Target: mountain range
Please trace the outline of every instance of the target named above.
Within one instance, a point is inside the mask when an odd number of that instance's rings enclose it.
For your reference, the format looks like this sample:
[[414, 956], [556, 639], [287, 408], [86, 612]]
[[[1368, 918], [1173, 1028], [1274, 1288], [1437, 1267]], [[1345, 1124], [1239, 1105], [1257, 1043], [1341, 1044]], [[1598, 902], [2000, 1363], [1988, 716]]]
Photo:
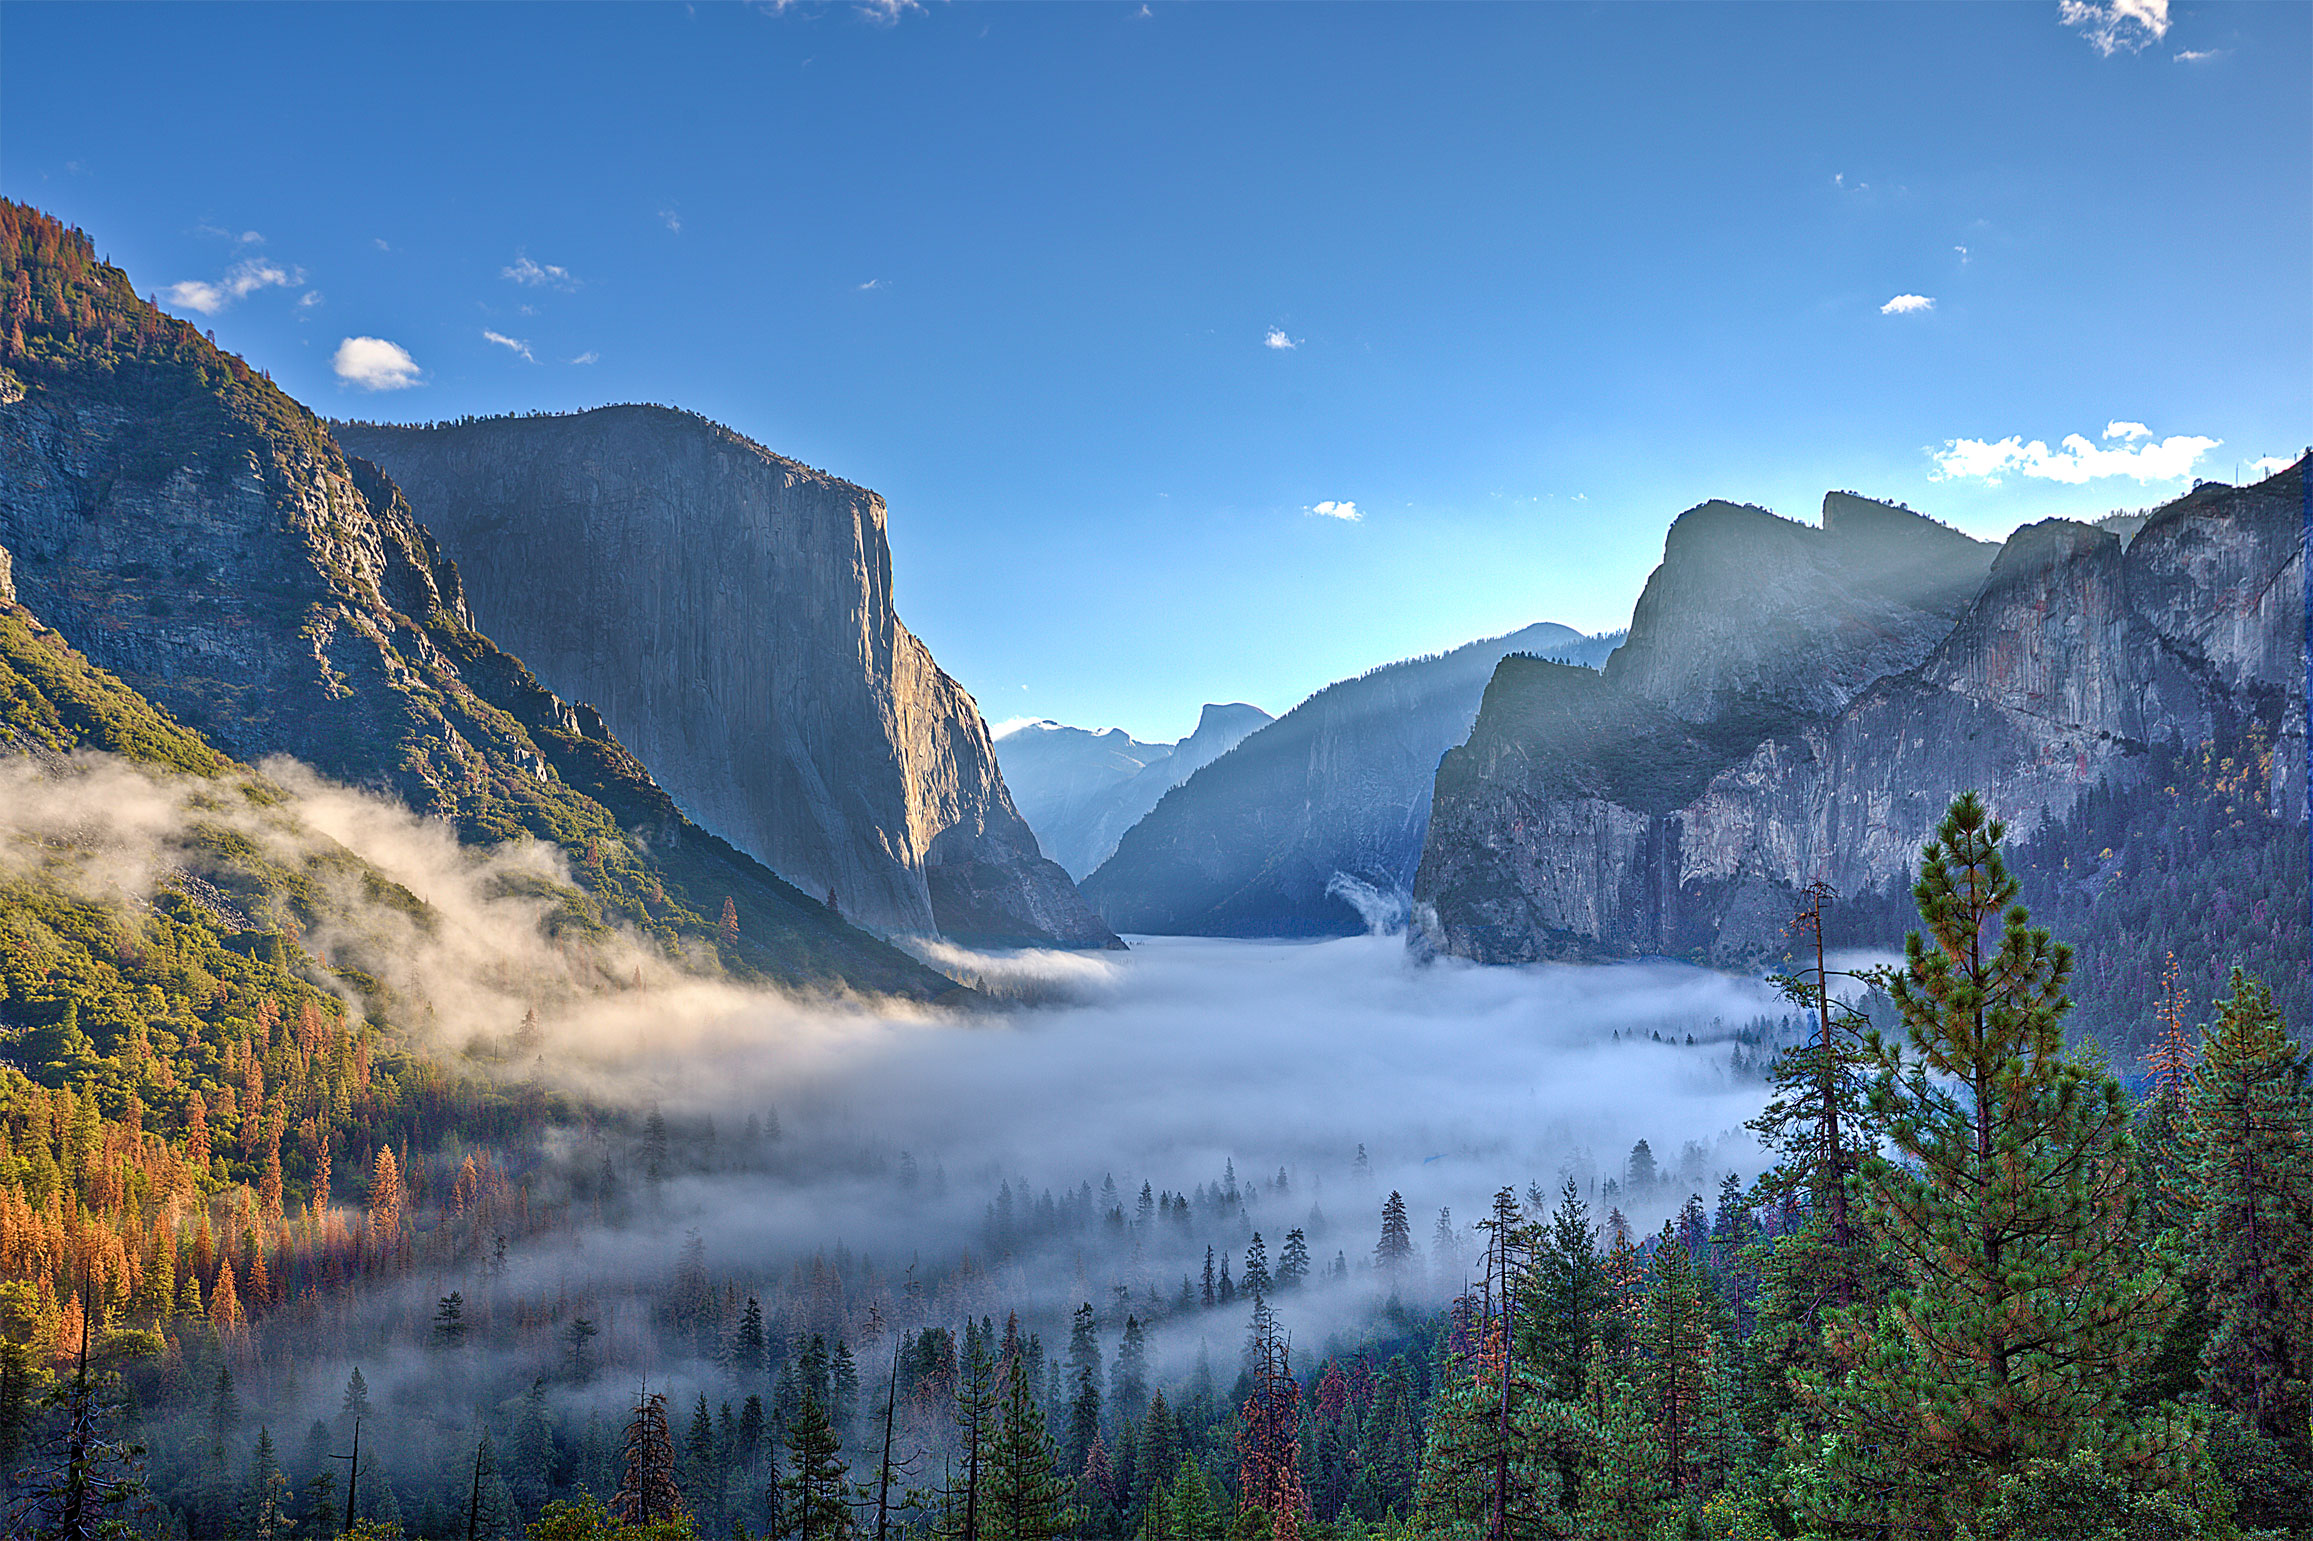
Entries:
[[[566, 908], [588, 926], [628, 928], [676, 956], [705, 947], [729, 970], [790, 984], [942, 997], [967, 993], [883, 939], [949, 924], [971, 939], [1116, 945], [1010, 807], [978, 709], [892, 616], [880, 499], [785, 462], [688, 415], [642, 410], [473, 428], [465, 453], [505, 456], [488, 487], [514, 480], [542, 441], [627, 491], [628, 528], [606, 518], [607, 535], [648, 545], [651, 517], [696, 537], [621, 593], [569, 529], [527, 544], [513, 522], [471, 546], [486, 594], [478, 615], [458, 562], [379, 465], [344, 451], [328, 425], [194, 327], [160, 312], [78, 232], [24, 205], [0, 202], [0, 246], [10, 269], [0, 380], [0, 535], [19, 612], [223, 758], [251, 765], [282, 755], [441, 819], [477, 849], [526, 838], [560, 849], [577, 885]], [[492, 633], [567, 604], [646, 685], [664, 654], [695, 643], [673, 611], [682, 584], [708, 568], [740, 601], [708, 615], [721, 665], [711, 708], [788, 735], [752, 745], [702, 729], [700, 699], [619, 698], [625, 724], [665, 751], [679, 789], [667, 786], [602, 712], [543, 681]], [[854, 865], [810, 866], [706, 793], [718, 754], [734, 780], [747, 753], [786, 754], [840, 793], [780, 810]], [[782, 564], [749, 520], [837, 526]], [[498, 512], [565, 521], [559, 483], [532, 478], [530, 502]], [[609, 660], [593, 675], [547, 648], [559, 675], [587, 688], [620, 678]], [[802, 634], [816, 654], [786, 673], [773, 655]], [[448, 519], [477, 506], [427, 490]], [[703, 467], [714, 483], [695, 500], [683, 473]], [[540, 597], [532, 611], [511, 600], [527, 581]], [[523, 558], [561, 547], [565, 565]]]
[[1255, 936], [1341, 935], [1402, 916], [1429, 821], [1432, 779], [1439, 756], [1468, 733], [1489, 676], [1504, 657], [1517, 654], [1588, 659], [1612, 649], [1613, 639], [1594, 639], [1556, 623], [1543, 623], [1433, 656], [1392, 663], [1322, 689], [1169, 790], [1082, 885], [1109, 924], [1121, 932]]
[[1118, 728], [1087, 730], [1043, 719], [1013, 726], [997, 737], [996, 747], [1007, 785], [1046, 853], [1080, 882], [1112, 855], [1121, 836], [1156, 806], [1166, 793], [1274, 719], [1263, 709], [1244, 703], [1206, 704], [1191, 735], [1171, 743], [1142, 743]]
[[2232, 956], [2269, 952], [2302, 978], [2306, 796], [2304, 462], [2249, 488], [2206, 483], [2129, 530], [2054, 519], [2022, 528], [1995, 548], [1904, 510], [1832, 493], [1819, 528], [1716, 502], [1681, 515], [1635, 611], [1629, 640], [1599, 674], [1511, 657], [1494, 673], [1469, 738], [1443, 759], [1415, 892], [1419, 936], [1437, 951], [1487, 961], [1662, 953], [1751, 967], [1785, 952], [1798, 889], [1825, 884], [1851, 940], [1886, 946], [1899, 936], [1911, 864], [1952, 796], [1974, 788], [2045, 867], [2038, 892], [2116, 915], [2122, 869], [2165, 871], [2179, 913], [2207, 909], [2212, 864], [2274, 873], [2271, 896], [2239, 892]]

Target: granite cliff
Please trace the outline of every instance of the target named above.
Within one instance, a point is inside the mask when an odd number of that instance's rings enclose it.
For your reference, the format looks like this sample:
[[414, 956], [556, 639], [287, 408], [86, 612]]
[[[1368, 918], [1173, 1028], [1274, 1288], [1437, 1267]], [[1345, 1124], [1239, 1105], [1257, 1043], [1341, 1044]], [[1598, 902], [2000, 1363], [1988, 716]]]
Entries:
[[483, 419], [427, 428], [337, 424], [341, 443], [385, 467], [462, 570], [478, 621], [522, 655], [550, 688], [591, 701], [692, 816], [848, 917], [887, 933], [934, 933], [974, 942], [1117, 946], [1014, 808], [978, 707], [894, 614], [883, 502], [875, 493], [802, 466], [692, 413], [624, 405], [568, 415]]
[[[1491, 961], [1662, 952], [1751, 965], [1782, 950], [1797, 887], [1819, 881], [1864, 910], [1902, 889], [1919, 847], [1953, 794], [1980, 789], [2020, 841], [2069, 814], [2090, 789], [2140, 780], [2152, 749], [2235, 741], [2250, 745], [2256, 807], [2301, 826], [2305, 812], [2302, 466], [2247, 489], [2208, 484], [2157, 512], [2126, 544], [2114, 532], [2058, 519], [2019, 530], [1994, 554], [1921, 519], [1908, 533], [1892, 509], [1875, 512], [1862, 576], [1812, 573], [1760, 607], [1810, 538], [1826, 552], [1860, 500], [1828, 501], [1823, 531], [1699, 510], [1679, 522], [1634, 617], [1631, 641], [1599, 676], [1514, 658], [1497, 670], [1469, 740], [1444, 758], [1415, 894], [1422, 940], [1445, 952]], [[1722, 523], [1702, 551], [1680, 528], [1706, 512]], [[1748, 637], [1750, 654], [1729, 663], [1726, 642]]]
[[1260, 708], [1246, 703], [1206, 704], [1191, 735], [1172, 743], [1142, 743], [1118, 728], [1088, 730], [1049, 721], [1028, 722], [1004, 733], [995, 741], [1007, 784], [1021, 812], [1034, 829], [1044, 850], [1079, 882], [1114, 853], [1120, 839], [1173, 788], [1274, 719]]
[[1430, 783], [1440, 755], [1468, 732], [1488, 678], [1506, 654], [1595, 655], [1597, 640], [1549, 622], [1426, 658], [1396, 662], [1321, 690], [1172, 789], [1120, 841], [1115, 852], [1085, 883], [1085, 892], [1117, 930], [1155, 933], [1254, 936], [1352, 934], [1402, 917], [1430, 814]]
[[0, 326], [0, 544], [11, 550], [15, 598], [105, 670], [239, 761], [285, 754], [449, 820], [468, 841], [531, 837], [563, 846], [583, 879], [583, 924], [628, 926], [671, 949], [712, 943], [731, 969], [785, 980], [939, 996], [956, 988], [691, 822], [597, 713], [551, 692], [474, 626], [459, 576], [386, 476], [342, 453], [325, 426], [256, 370], [137, 296], [124, 272], [96, 260], [89, 237], [25, 206], [0, 201], [0, 271], [8, 312]]

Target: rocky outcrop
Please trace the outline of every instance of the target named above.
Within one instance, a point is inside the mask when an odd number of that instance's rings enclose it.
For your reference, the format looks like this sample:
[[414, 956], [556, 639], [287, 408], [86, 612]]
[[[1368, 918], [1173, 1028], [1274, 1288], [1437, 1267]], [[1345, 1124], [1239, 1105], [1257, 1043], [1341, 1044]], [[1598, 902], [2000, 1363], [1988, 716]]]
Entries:
[[[1492, 962], [1611, 953], [1666, 953], [1746, 965], [1781, 950], [1797, 887], [1819, 881], [1853, 901], [1896, 889], [1952, 796], [1977, 788], [2021, 840], [2103, 780], [2127, 781], [2154, 742], [2198, 744], [2252, 721], [2268, 746], [2259, 801], [2304, 819], [2302, 467], [2249, 489], [2206, 486], [2158, 512], [2126, 546], [2110, 531], [2059, 520], [2026, 527], [2008, 540], [1964, 609], [1918, 657], [1848, 693], [1859, 666], [1840, 626], [1805, 629], [1822, 661], [1817, 681], [1794, 672], [1757, 693], [1778, 700], [1790, 719], [1757, 734], [1758, 714], [1700, 709], [1710, 699], [1741, 701], [1721, 660], [1697, 655], [1699, 682], [1657, 663], [1641, 690], [1610, 666], [1603, 679], [1511, 659], [1496, 674], [1468, 743], [1445, 757], [1416, 891], [1416, 916], [1429, 946]], [[1915, 608], [1897, 627], [1867, 628], [1861, 654], [1903, 662], [1934, 612]], [[1841, 700], [1831, 712], [1806, 713], [1810, 689]], [[1644, 613], [1633, 622], [1633, 648], [1652, 628]]]
[[336, 426], [343, 444], [384, 467], [461, 568], [479, 623], [521, 655], [551, 689], [592, 702], [691, 816], [848, 917], [888, 933], [939, 933], [974, 942], [1117, 945], [1013, 807], [978, 708], [894, 614], [884, 506], [877, 494], [797, 464], [699, 416], [657, 407], [624, 406], [560, 416], [485, 419], [435, 427]]
[[1024, 724], [997, 738], [996, 746], [1014, 802], [1033, 828], [1044, 851], [1080, 882], [1112, 854], [1125, 832], [1147, 815], [1166, 793], [1274, 719], [1259, 707], [1244, 703], [1206, 703], [1193, 734], [1173, 743], [1141, 743], [1120, 729], [1088, 730], [1045, 720]]
[[1508, 654], [1568, 652], [1585, 640], [1570, 628], [1546, 623], [1430, 657], [1391, 664], [1323, 689], [1168, 792], [1084, 885], [1111, 925], [1124, 932], [1254, 936], [1351, 934], [1402, 916], [1430, 816], [1431, 780], [1441, 754], [1468, 732], [1490, 674]]
[[714, 939], [729, 969], [791, 981], [932, 996], [957, 993], [950, 982], [854, 927], [686, 819], [598, 715], [551, 692], [473, 627], [458, 574], [382, 472], [347, 460], [321, 422], [242, 361], [137, 297], [126, 274], [96, 261], [88, 238], [22, 206], [0, 202], [0, 255], [12, 292], [52, 296], [0, 335], [0, 363], [22, 387], [0, 404], [0, 542], [12, 551], [16, 597], [97, 665], [241, 762], [284, 754], [447, 819], [470, 841], [531, 837], [563, 846], [584, 892], [584, 925], [623, 925], [675, 951]]

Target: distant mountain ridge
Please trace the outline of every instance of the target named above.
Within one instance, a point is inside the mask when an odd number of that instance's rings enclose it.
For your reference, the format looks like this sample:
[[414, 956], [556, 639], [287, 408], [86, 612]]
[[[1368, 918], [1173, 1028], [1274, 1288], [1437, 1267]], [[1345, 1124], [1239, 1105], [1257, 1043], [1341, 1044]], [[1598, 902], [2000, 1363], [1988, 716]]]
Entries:
[[2217, 779], [2258, 820], [2304, 825], [2306, 792], [2302, 464], [2251, 488], [2207, 484], [2157, 511], [2130, 537], [2061, 519], [2023, 527], [1995, 550], [1907, 512], [1833, 493], [1822, 531], [1716, 503], [1681, 516], [1635, 614], [1630, 640], [1599, 675], [1513, 658], [1496, 671], [1469, 739], [1444, 759], [1416, 890], [1416, 920], [1428, 946], [1485, 962], [1659, 952], [1748, 967], [1782, 952], [1798, 887], [1821, 881], [1862, 920], [1895, 929], [1908, 867], [1953, 794], [1979, 789], [2021, 842], [2068, 815], [2097, 789], [2134, 787], [2154, 755], [2234, 753]]
[[1555, 623], [1541, 623], [1430, 657], [1392, 663], [1325, 687], [1170, 790], [1083, 885], [1086, 894], [1119, 932], [1253, 936], [1342, 935], [1366, 929], [1370, 916], [1406, 902], [1429, 821], [1430, 784], [1440, 755], [1466, 734], [1496, 663], [1512, 653], [1596, 655], [1613, 644]]
[[1080, 882], [1116, 851], [1117, 842], [1173, 788], [1274, 719], [1264, 710], [1245, 703], [1205, 704], [1194, 732], [1171, 744], [1141, 743], [1119, 729], [1087, 730], [1044, 720], [1020, 725], [997, 737], [996, 750], [1014, 799], [1047, 854]]
[[506, 639], [553, 689], [591, 701], [696, 818], [846, 916], [890, 934], [940, 934], [973, 944], [1119, 946], [1014, 808], [979, 708], [894, 613], [884, 502], [873, 492], [783, 458], [719, 423], [665, 407], [623, 406], [422, 426], [336, 424], [339, 441], [388, 471], [462, 570], [479, 622]]

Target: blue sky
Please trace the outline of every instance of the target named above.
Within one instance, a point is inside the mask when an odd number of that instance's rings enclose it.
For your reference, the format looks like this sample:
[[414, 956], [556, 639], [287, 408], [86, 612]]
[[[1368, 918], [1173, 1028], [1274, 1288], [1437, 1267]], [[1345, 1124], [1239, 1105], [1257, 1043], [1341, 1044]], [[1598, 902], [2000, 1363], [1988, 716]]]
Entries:
[[2037, 518], [2147, 505], [2313, 439], [2313, 7], [2049, 2], [2006, 5], [936, 5], [884, 15], [851, 6], [8, 6], [0, 14], [0, 189], [89, 228], [102, 251], [323, 413], [401, 420], [651, 399], [692, 408], [887, 497], [900, 611], [996, 721], [1026, 714], [1177, 737], [1209, 698], [1284, 708], [1329, 679], [1536, 620], [1620, 626], [1678, 510], [1718, 495], [1810, 519], [1830, 486], [1894, 498], [1990, 537]]

